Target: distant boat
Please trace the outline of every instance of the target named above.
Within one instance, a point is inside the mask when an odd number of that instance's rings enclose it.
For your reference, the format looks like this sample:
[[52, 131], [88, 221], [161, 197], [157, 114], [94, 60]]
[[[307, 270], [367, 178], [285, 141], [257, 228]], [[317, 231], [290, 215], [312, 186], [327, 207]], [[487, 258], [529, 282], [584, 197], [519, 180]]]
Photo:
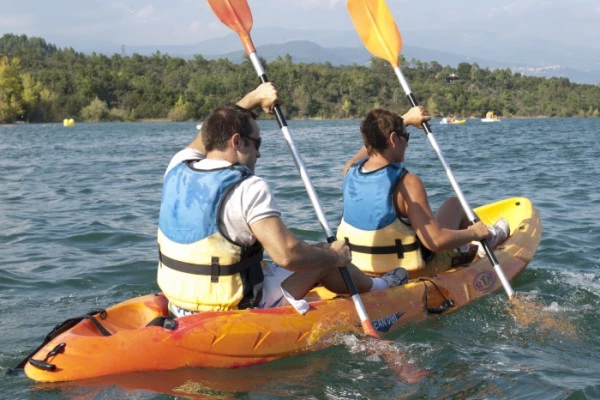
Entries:
[[466, 119], [464, 119], [458, 120], [451, 117], [448, 118], [444, 117], [440, 122], [440, 124], [464, 124], [466, 123]]
[[488, 111], [485, 118], [481, 119], [482, 122], [498, 122], [502, 121], [491, 111]]

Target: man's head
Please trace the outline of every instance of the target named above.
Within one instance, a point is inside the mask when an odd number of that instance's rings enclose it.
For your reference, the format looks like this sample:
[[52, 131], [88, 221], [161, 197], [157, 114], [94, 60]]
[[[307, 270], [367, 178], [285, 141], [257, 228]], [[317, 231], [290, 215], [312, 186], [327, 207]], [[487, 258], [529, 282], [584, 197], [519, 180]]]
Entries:
[[408, 133], [405, 129], [403, 119], [397, 114], [391, 111], [382, 109], [374, 109], [368, 113], [361, 123], [360, 128], [361, 133], [366, 148], [369, 155], [376, 153], [383, 154], [388, 147], [392, 147], [396, 139], [404, 138], [408, 142]]
[[261, 141], [259, 128], [256, 120], [256, 116], [253, 112], [233, 104], [228, 104], [219, 107], [212, 111], [204, 121], [201, 128], [202, 140], [207, 154], [216, 151], [224, 152], [230, 150], [236, 152], [236, 161], [253, 169], [256, 159], [260, 157], [259, 149]]
[[255, 130], [255, 125], [253, 122], [256, 118], [256, 114], [234, 104], [226, 104], [213, 110], [204, 121], [201, 128], [203, 143], [207, 152], [218, 150], [224, 151], [227, 147], [227, 143], [234, 133], [238, 133], [243, 137], [250, 137]]

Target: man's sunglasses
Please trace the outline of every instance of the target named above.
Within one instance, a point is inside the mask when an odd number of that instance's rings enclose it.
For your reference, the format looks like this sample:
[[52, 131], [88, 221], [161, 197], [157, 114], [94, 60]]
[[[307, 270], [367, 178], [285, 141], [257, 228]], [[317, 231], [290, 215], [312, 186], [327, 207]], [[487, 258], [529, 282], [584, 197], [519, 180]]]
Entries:
[[409, 142], [410, 134], [408, 131], [404, 130], [405, 131], [397, 131], [395, 132], [397, 137], [400, 138], [405, 138], [405, 139], [407, 143]]
[[248, 139], [254, 142], [255, 143], [255, 147], [258, 152], [259, 150], [262, 142], [262, 138], [261, 137], [257, 138], [255, 138], [247, 136], [243, 136], [243, 138]]

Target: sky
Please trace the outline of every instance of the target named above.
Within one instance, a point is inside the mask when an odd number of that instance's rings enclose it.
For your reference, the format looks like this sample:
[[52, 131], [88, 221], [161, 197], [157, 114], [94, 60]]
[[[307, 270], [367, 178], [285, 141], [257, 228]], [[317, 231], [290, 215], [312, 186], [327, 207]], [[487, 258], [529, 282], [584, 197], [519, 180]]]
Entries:
[[[211, 38], [228, 35], [231, 31], [216, 18], [205, 0], [164, 0], [160, 1], [128, 0], [0, 0], [0, 36], [9, 33], [40, 37], [59, 47], [72, 47], [77, 50], [94, 43], [120, 45], [189, 45]], [[522, 35], [541, 38], [600, 50], [600, 2], [596, 0], [433, 0], [426, 1], [386, 0], [401, 32], [437, 29], [467, 29], [494, 33], [500, 37]], [[310, 30], [319, 29], [354, 30], [346, 8], [346, 0], [248, 0], [254, 19], [254, 27], [279, 27]], [[403, 34], [406, 44], [409, 37]]]

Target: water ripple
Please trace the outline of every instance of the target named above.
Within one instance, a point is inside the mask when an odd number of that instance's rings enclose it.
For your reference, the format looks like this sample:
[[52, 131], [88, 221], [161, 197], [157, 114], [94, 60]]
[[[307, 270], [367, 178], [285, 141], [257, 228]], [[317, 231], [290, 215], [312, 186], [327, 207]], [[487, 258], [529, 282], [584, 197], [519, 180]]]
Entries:
[[[499, 124], [482, 124], [473, 119], [461, 126], [435, 126], [434, 134], [466, 198], [473, 207], [509, 196], [530, 197], [540, 214], [543, 224], [542, 242], [530, 266], [513, 282], [515, 290], [544, 303], [543, 312], [574, 327], [574, 338], [539, 325], [521, 326], [511, 316], [504, 292], [488, 297], [448, 315], [409, 326], [394, 333], [390, 340], [403, 345], [412, 361], [431, 372], [423, 384], [401, 385], [381, 361], [370, 359], [343, 346], [335, 346], [319, 353], [241, 371], [225, 371], [228, 385], [232, 376], [247, 385], [242, 396], [273, 397], [273, 390], [289, 398], [537, 398], [552, 399], [600, 397], [599, 363], [600, 297], [600, 193], [598, 186], [600, 148], [596, 145], [600, 119], [537, 119], [533, 120], [504, 120]], [[156, 230], [163, 172], [172, 155], [191, 141], [195, 133], [193, 123], [119, 124], [79, 124], [67, 130], [59, 124], [0, 126], [0, 184], [0, 241], [3, 265], [0, 269], [0, 335], [4, 340], [0, 352], [0, 366], [10, 368], [40, 343], [46, 332], [63, 319], [156, 290]], [[357, 121], [291, 121], [290, 128], [329, 224], [335, 229], [341, 217], [341, 168], [362, 144]], [[257, 173], [265, 178], [275, 193], [283, 218], [295, 235], [311, 242], [324, 241], [324, 236], [288, 148], [275, 121], [259, 121], [264, 139], [263, 157], [257, 163]], [[447, 197], [454, 194], [444, 170], [424, 135], [409, 127], [413, 132], [406, 159], [407, 168], [423, 177], [434, 210]], [[44, 390], [30, 389], [29, 381], [4, 379], [0, 387], [6, 398], [63, 398], [71, 393], [65, 386]], [[106, 385], [92, 390], [101, 398], [132, 396], [130, 390], [114, 393]], [[161, 398], [146, 391], [135, 392], [135, 398]], [[253, 385], [253, 375], [270, 378]], [[232, 393], [216, 391], [228, 398]]]

